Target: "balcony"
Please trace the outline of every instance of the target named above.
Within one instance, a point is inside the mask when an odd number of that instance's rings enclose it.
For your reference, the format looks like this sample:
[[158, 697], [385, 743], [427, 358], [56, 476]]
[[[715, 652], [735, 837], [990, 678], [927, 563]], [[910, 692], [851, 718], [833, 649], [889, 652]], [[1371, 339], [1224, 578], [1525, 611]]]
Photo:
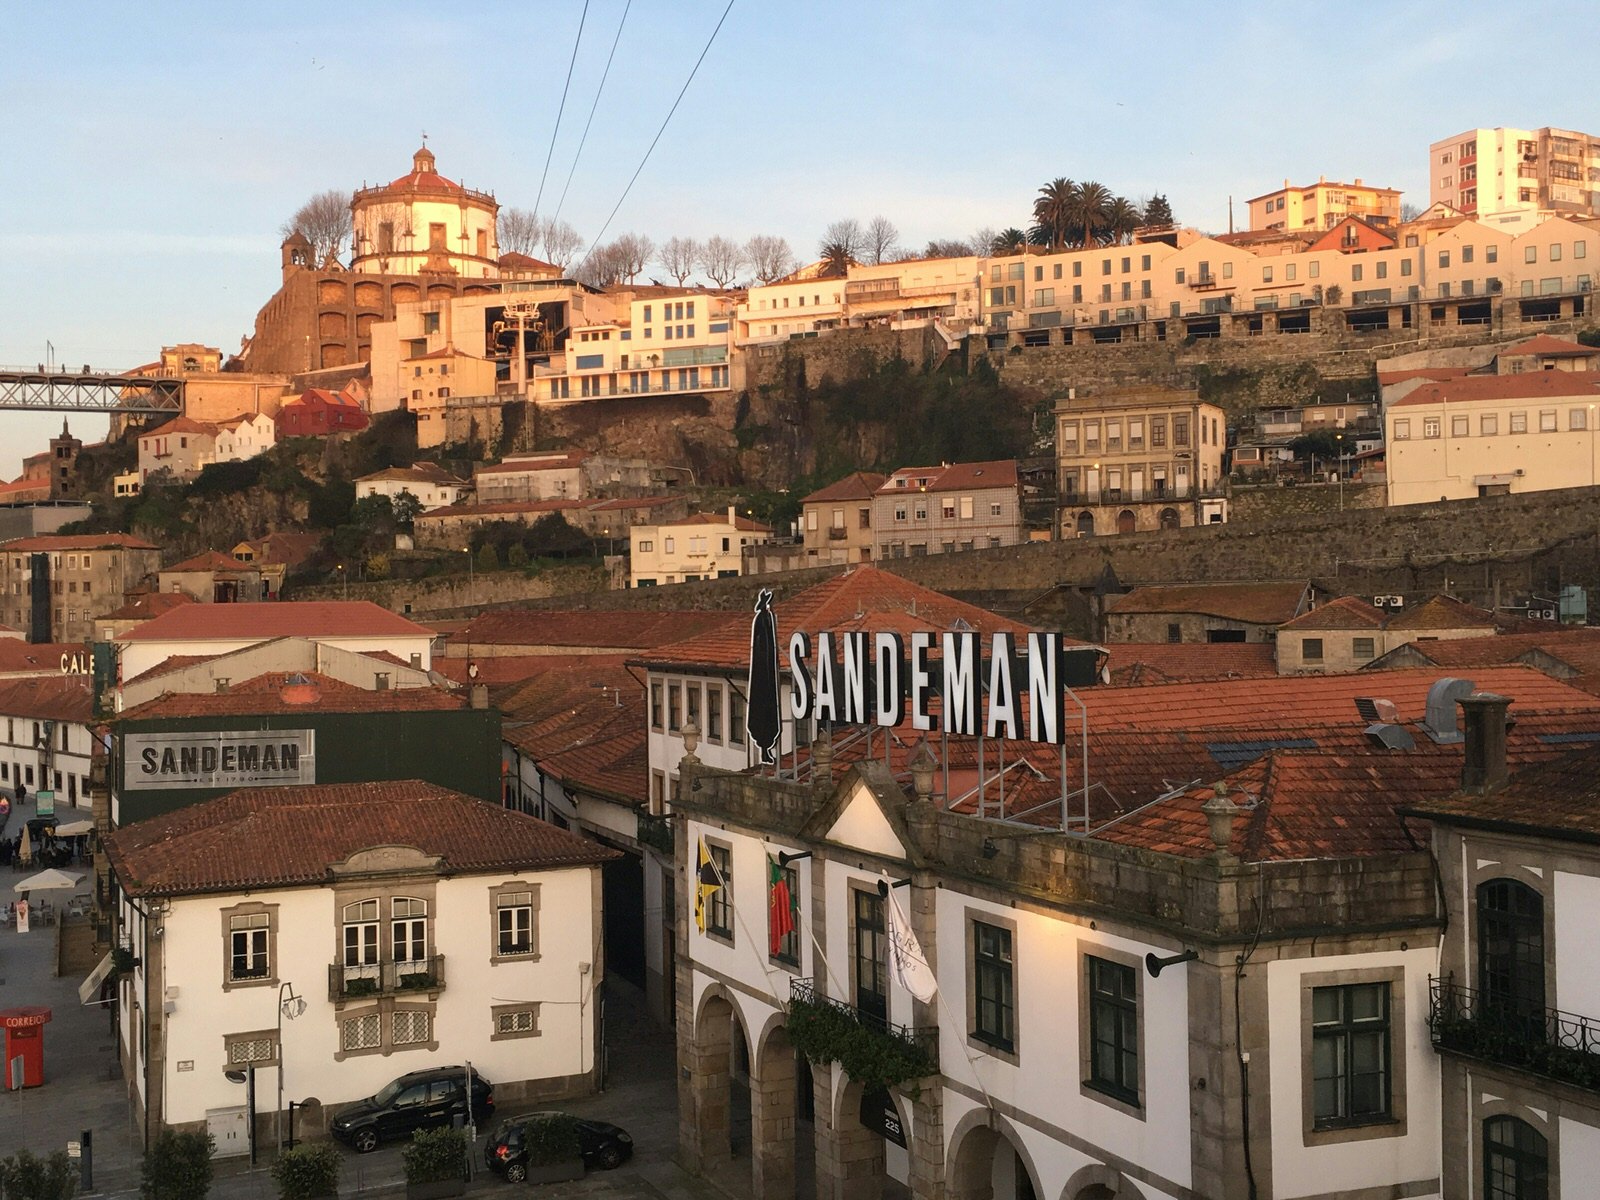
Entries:
[[1213, 289], [1220, 286], [1218, 278], [1209, 272], [1190, 276], [1187, 281], [1189, 287], [1199, 290]]
[[837, 1061], [854, 1080], [891, 1086], [939, 1073], [939, 1031], [937, 1027], [912, 1028], [888, 1022], [853, 1005], [821, 994], [811, 979], [792, 979], [788, 1023], [791, 1040], [811, 1061]]
[[394, 995], [412, 992], [434, 992], [445, 988], [444, 956], [437, 955], [428, 958], [399, 962], [386, 962], [357, 966], [347, 966], [341, 963], [329, 964], [329, 1001], [337, 1002], [369, 997]]
[[1492, 1063], [1515, 1068], [1591, 1091], [1600, 1092], [1600, 1018], [1581, 1016], [1553, 1009], [1533, 1009], [1490, 1000], [1484, 993], [1437, 977], [1430, 980], [1430, 1028], [1435, 1048]]
[[830, 526], [827, 531], [827, 536], [829, 541], [841, 541], [846, 540], [848, 533], [847, 529], [843, 527]]
[[637, 839], [642, 845], [649, 846], [665, 856], [671, 856], [674, 851], [674, 828], [670, 817], [641, 811], [637, 817]]

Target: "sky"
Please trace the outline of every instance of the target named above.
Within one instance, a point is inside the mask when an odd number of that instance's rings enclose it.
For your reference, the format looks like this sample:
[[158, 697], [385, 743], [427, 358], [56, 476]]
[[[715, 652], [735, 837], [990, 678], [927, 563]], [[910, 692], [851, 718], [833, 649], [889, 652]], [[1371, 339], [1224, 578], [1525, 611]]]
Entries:
[[[1477, 125], [1600, 129], [1600, 94], [1589, 86], [1595, 13], [1591, 3], [1431, 3], [1244, 5], [1139, 2], [1098, 5], [939, 0], [736, 0], [679, 107], [604, 237], [781, 234], [804, 259], [834, 218], [889, 216], [909, 246], [1027, 222], [1034, 194], [1051, 178], [1094, 179], [1131, 198], [1165, 193], [1178, 221], [1217, 233], [1245, 222], [1243, 201], [1292, 181], [1363, 178], [1426, 205], [1428, 144]], [[631, 0], [555, 0], [480, 6], [386, 0], [381, 4], [10, 5], [0, 69], [4, 188], [0, 188], [0, 364], [70, 363], [120, 369], [154, 360], [161, 346], [195, 340], [233, 353], [278, 285], [281, 225], [313, 193], [388, 181], [406, 172], [425, 130], [441, 173], [519, 208], [538, 208], [550, 214], [572, 173], [561, 215], [592, 241], [612, 212], [726, 7], [726, 0]], [[60, 414], [0, 412], [0, 476], [9, 479], [61, 424]], [[78, 416], [73, 431], [91, 441], [105, 435], [103, 417]], [[615, 61], [596, 105], [596, 91], [615, 38]], [[570, 60], [573, 73], [558, 133], [554, 133]], [[593, 125], [574, 169], [574, 156], [592, 105]]]

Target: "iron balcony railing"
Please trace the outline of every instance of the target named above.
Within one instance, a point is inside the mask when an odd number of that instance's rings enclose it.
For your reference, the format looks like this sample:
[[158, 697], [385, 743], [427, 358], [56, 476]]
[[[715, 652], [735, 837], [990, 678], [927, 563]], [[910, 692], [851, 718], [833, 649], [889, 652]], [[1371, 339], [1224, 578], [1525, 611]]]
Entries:
[[1600, 1093], [1600, 1019], [1503, 999], [1458, 984], [1449, 979], [1435, 977], [1430, 980], [1430, 1028], [1435, 1048], [1522, 1070]]
[[637, 815], [637, 838], [640, 843], [650, 847], [667, 856], [671, 856], [674, 851], [674, 828], [670, 817], [642, 811]]
[[348, 966], [341, 963], [329, 964], [329, 997], [333, 1002], [371, 996], [391, 995], [413, 991], [436, 991], [445, 987], [444, 956], [438, 955], [421, 959]]
[[830, 997], [818, 990], [813, 980], [802, 978], [791, 979], [791, 999], [799, 1003], [832, 1009], [849, 1017], [870, 1033], [886, 1038], [899, 1040], [920, 1051], [931, 1065], [930, 1075], [939, 1072], [939, 1031], [937, 1027], [912, 1027], [896, 1024], [847, 1002]]

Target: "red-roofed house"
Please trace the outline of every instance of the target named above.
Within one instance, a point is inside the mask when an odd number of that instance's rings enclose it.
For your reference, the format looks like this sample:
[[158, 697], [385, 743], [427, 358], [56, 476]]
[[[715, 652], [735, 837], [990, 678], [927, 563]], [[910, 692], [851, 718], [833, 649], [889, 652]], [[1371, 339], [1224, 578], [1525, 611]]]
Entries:
[[1495, 358], [1495, 370], [1501, 374], [1518, 374], [1542, 371], [1600, 372], [1600, 347], [1590, 346], [1545, 334], [1539, 334], [1499, 351]]
[[800, 565], [831, 565], [870, 561], [875, 543], [873, 513], [875, 494], [885, 485], [886, 477], [880, 473], [857, 471], [812, 493], [802, 500], [802, 534], [806, 562]]
[[269, 599], [268, 589], [259, 566], [243, 562], [217, 551], [207, 551], [161, 570], [159, 577], [159, 588], [162, 593], [178, 593], [203, 603], [228, 603]]
[[872, 517], [875, 560], [1015, 545], [1023, 540], [1020, 486], [1014, 460], [904, 467], [891, 474], [874, 492]]
[[207, 465], [217, 460], [216, 448], [219, 431], [218, 425], [185, 417], [180, 417], [138, 435], [139, 473], [141, 486], [154, 472], [167, 470], [175, 481], [191, 480]]
[[95, 719], [93, 688], [81, 646], [72, 656], [60, 655], [61, 660], [79, 669], [66, 670], [52, 662], [54, 673], [0, 680], [0, 792], [15, 796], [19, 787], [32, 795], [42, 790], [52, 792], [56, 806], [89, 807], [89, 781], [93, 742], [91, 727]]
[[374, 495], [384, 495], [393, 502], [403, 493], [410, 493], [424, 512], [461, 502], [471, 492], [471, 486], [466, 480], [456, 477], [433, 462], [419, 461], [408, 467], [391, 467], [356, 479], [355, 489], [357, 500]]
[[1388, 504], [1395, 505], [1470, 498], [1487, 495], [1595, 486], [1600, 480], [1596, 442], [1600, 435], [1600, 371], [1541, 370], [1529, 373], [1467, 376], [1425, 384], [1389, 404], [1386, 414]]
[[[1481, 638], [1498, 633], [1513, 621], [1445, 595], [1436, 595], [1400, 610], [1375, 608], [1360, 597], [1346, 596], [1320, 606], [1280, 627], [1276, 643], [1279, 674], [1315, 674], [1359, 670], [1406, 644]], [[1495, 661], [1509, 661], [1516, 656], [1510, 653]], [[1550, 626], [1550, 633], [1559, 634], [1559, 626]]]
[[637, 588], [741, 575], [744, 546], [771, 538], [771, 528], [739, 514], [732, 505], [725, 514], [700, 513], [685, 518], [648, 525], [636, 524], [629, 529], [631, 550], [629, 587]]
[[357, 396], [347, 389], [336, 393], [320, 388], [308, 388], [297, 397], [286, 399], [279, 409], [276, 419], [277, 436], [279, 440], [291, 437], [315, 436], [357, 432], [368, 427], [369, 420]]

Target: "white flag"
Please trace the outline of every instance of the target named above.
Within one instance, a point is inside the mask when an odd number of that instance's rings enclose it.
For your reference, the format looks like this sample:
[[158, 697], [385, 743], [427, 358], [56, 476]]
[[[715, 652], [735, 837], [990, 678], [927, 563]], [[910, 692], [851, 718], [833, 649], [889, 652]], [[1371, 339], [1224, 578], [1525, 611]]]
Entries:
[[906, 916], [900, 907], [891, 888], [887, 895], [886, 912], [890, 967], [893, 976], [915, 999], [929, 1003], [938, 992], [934, 973], [927, 960]]

